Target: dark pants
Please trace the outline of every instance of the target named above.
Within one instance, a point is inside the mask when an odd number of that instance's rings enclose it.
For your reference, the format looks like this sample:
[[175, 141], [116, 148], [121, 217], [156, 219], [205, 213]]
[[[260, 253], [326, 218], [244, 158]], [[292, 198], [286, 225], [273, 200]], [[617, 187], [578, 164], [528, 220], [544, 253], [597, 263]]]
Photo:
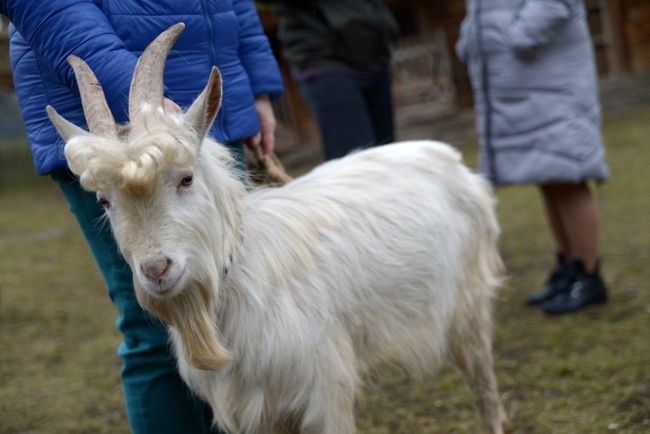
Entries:
[[[57, 183], [80, 227], [105, 280], [109, 296], [119, 312], [116, 324], [124, 339], [117, 352], [123, 363], [121, 377], [124, 390], [127, 413], [132, 432], [136, 434], [171, 434], [188, 433], [197, 434], [218, 433], [211, 429], [211, 411], [201, 400], [193, 396], [178, 374], [175, 359], [171, 353], [166, 328], [161, 322], [144, 311], [138, 303], [135, 294], [131, 269], [120, 254], [108, 224], [101, 223], [105, 212], [98, 203], [95, 193], [84, 192], [75, 176], [66, 169], [52, 172], [52, 177]], [[243, 144], [239, 141], [230, 144], [239, 160], [243, 162]]]
[[393, 111], [390, 84], [390, 76], [387, 70], [382, 72], [361, 76], [345, 73], [330, 73], [303, 80], [299, 82], [301, 92], [312, 112], [320, 128], [326, 160], [341, 157], [353, 150], [388, 143], [394, 141]]

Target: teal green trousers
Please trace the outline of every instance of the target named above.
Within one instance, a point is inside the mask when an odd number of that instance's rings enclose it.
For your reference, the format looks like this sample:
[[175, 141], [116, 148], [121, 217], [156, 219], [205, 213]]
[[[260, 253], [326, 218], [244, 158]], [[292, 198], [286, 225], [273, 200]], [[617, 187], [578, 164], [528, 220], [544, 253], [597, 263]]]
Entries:
[[[212, 417], [210, 409], [187, 388], [177, 372], [175, 359], [172, 355], [166, 328], [160, 321], [143, 310], [137, 302], [133, 285], [133, 278], [130, 268], [119, 252], [108, 224], [103, 223], [104, 212], [94, 193], [84, 191], [75, 176], [66, 169], [52, 172], [52, 177], [57, 183], [79, 225], [106, 282], [109, 296], [118, 311], [117, 327], [123, 336], [123, 340], [118, 349], [118, 354], [123, 363], [121, 374], [129, 423], [133, 434], [196, 434], [219, 433], [217, 429], [211, 428]], [[242, 141], [230, 144], [239, 158], [243, 161]]]

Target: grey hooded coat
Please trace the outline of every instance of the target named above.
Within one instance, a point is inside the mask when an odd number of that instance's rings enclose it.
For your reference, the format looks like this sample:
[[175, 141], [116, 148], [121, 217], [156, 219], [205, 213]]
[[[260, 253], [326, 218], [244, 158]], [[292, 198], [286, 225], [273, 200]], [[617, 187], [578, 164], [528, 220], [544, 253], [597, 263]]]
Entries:
[[456, 48], [459, 58], [467, 64], [474, 95], [481, 149], [479, 170], [496, 185], [525, 184], [574, 183], [589, 179], [604, 181], [608, 176], [600, 127], [600, 110], [594, 54], [582, 0], [466, 0], [467, 12]]

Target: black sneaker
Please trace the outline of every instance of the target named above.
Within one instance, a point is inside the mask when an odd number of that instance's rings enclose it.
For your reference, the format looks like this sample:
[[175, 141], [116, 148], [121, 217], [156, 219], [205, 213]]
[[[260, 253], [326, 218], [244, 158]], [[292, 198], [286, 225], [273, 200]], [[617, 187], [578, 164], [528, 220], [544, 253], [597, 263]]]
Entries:
[[526, 303], [530, 305], [538, 305], [553, 298], [559, 294], [564, 290], [570, 287], [574, 281], [576, 276], [576, 271], [573, 267], [573, 263], [565, 263], [563, 255], [558, 255], [558, 261], [556, 266], [542, 290], [529, 295], [526, 299]]
[[551, 314], [560, 314], [573, 312], [593, 304], [604, 304], [607, 300], [607, 289], [599, 273], [599, 266], [593, 274], [585, 274], [583, 265], [581, 261], [575, 260], [574, 262], [577, 272], [575, 280], [571, 286], [550, 300], [543, 302], [542, 307], [545, 312]]

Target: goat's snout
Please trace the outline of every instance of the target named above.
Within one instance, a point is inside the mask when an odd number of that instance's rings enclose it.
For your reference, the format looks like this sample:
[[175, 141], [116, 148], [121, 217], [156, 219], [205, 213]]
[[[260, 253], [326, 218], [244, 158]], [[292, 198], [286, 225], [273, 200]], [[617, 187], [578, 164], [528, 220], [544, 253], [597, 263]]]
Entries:
[[177, 289], [178, 283], [183, 272], [183, 267], [169, 256], [160, 253], [154, 255], [146, 256], [139, 261], [139, 273], [144, 287], [154, 294], [161, 295], [167, 295]]
[[141, 262], [140, 267], [144, 275], [150, 280], [157, 283], [161, 282], [169, 272], [170, 268], [172, 264], [172, 260], [168, 257], [160, 255], [158, 256], [147, 258]]

